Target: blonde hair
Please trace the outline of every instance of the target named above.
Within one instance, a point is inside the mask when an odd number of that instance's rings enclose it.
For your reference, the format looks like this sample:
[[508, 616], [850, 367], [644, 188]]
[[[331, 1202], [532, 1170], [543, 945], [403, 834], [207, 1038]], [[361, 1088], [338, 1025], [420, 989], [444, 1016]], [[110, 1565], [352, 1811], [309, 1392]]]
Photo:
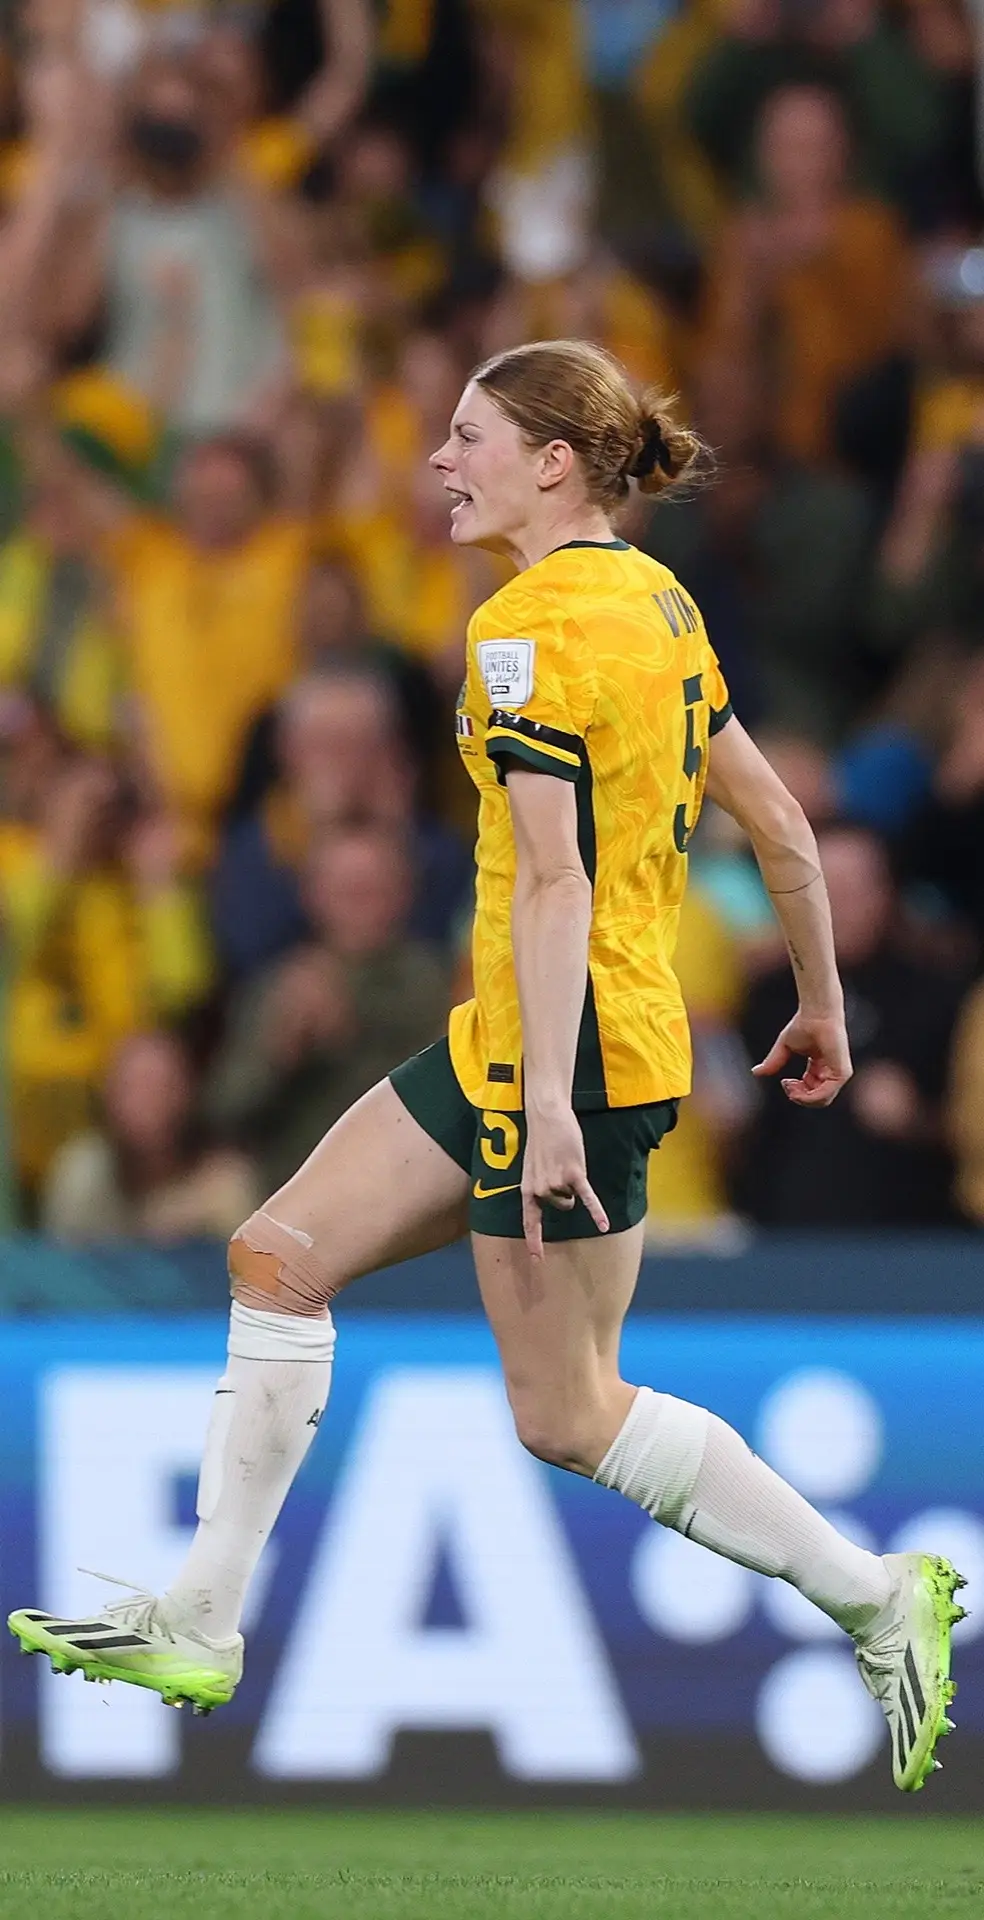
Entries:
[[471, 378], [518, 428], [531, 446], [543, 446], [556, 439], [568, 442], [578, 459], [591, 503], [612, 512], [628, 497], [630, 479], [634, 479], [643, 493], [655, 496], [676, 485], [692, 483], [708, 460], [708, 451], [698, 435], [677, 421], [674, 399], [653, 386], [637, 395], [622, 364], [603, 348], [582, 339], [533, 342], [495, 355], [473, 371]]

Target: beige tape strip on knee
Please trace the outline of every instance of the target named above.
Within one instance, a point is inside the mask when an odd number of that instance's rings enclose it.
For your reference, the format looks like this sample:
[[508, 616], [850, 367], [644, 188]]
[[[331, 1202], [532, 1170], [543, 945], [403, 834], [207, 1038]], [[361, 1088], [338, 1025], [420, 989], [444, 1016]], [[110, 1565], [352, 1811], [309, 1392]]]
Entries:
[[254, 1213], [237, 1232], [229, 1244], [228, 1261], [231, 1293], [241, 1305], [260, 1310], [276, 1309], [301, 1316], [323, 1316], [334, 1292], [329, 1273], [320, 1261], [308, 1236], [285, 1226], [261, 1211]]

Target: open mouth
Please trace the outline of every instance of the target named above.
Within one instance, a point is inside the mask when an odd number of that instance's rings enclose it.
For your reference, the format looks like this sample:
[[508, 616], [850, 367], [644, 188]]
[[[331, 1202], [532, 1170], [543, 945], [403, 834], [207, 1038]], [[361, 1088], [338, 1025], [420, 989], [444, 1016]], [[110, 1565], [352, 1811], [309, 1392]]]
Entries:
[[451, 488], [445, 488], [452, 500], [452, 515], [460, 509], [463, 505], [472, 503], [472, 497], [469, 493], [459, 490]]

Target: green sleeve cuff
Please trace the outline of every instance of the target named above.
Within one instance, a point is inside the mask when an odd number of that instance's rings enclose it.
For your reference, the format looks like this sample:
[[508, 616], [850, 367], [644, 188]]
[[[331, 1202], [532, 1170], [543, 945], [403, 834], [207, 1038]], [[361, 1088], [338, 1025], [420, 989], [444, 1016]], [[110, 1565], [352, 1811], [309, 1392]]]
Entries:
[[533, 770], [573, 782], [579, 778], [580, 764], [573, 765], [566, 757], [562, 759], [542, 752], [531, 743], [516, 736], [510, 735], [498, 738], [486, 746], [488, 756], [496, 766], [497, 779], [500, 786], [505, 786], [509, 763], [515, 761]]

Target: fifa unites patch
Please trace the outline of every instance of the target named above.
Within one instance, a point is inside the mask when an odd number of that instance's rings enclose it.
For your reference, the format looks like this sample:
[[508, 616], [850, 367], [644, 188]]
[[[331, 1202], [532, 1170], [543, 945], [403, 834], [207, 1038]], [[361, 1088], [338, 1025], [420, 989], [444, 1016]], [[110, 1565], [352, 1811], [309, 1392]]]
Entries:
[[479, 642], [476, 649], [478, 666], [487, 693], [493, 708], [521, 708], [531, 699], [533, 693], [535, 642], [527, 639], [491, 639]]

